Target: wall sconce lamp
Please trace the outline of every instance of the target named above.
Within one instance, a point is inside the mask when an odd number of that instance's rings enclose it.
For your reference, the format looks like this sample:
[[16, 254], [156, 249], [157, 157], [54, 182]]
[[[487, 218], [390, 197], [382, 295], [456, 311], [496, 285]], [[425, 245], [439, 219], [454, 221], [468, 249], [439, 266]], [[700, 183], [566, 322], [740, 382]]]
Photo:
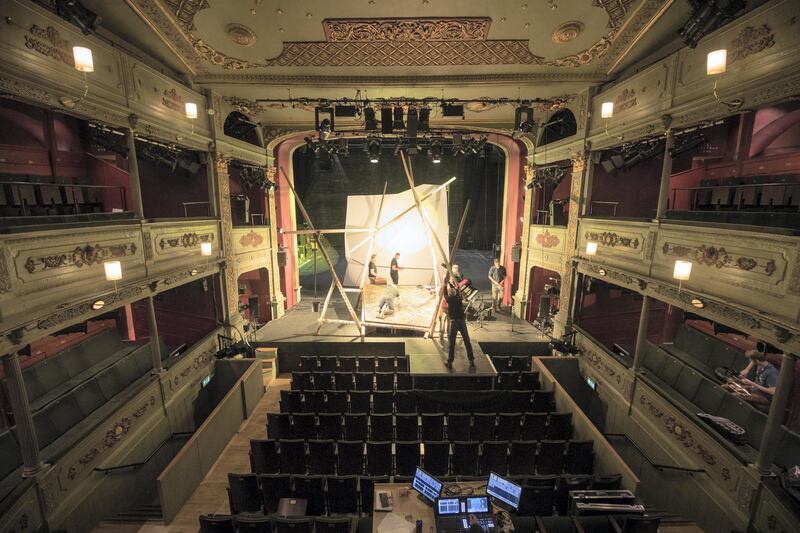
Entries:
[[200, 245], [201, 255], [207, 257], [212, 255], [212, 243], [208, 242], [201, 242]]
[[120, 261], [107, 261], [103, 263], [106, 281], [114, 281], [114, 286], [115, 294], [117, 294], [117, 281], [122, 279], [122, 270]]
[[[601, 118], [605, 120], [604, 124], [605, 132], [606, 136], [610, 136], [608, 130], [608, 119], [613, 118], [614, 108], [614, 101], [606, 101], [601, 104]], [[615, 136], [615, 138], [619, 140], [623, 140], [625, 136]]]
[[185, 105], [185, 112], [186, 118], [190, 120], [191, 126], [191, 133], [193, 136], [194, 130], [194, 122], [198, 117], [198, 113], [197, 104], [192, 102], [186, 102]]
[[88, 94], [89, 87], [87, 73], [94, 72], [92, 51], [88, 48], [79, 46], [73, 46], [73, 59], [75, 69], [83, 73], [84, 81], [84, 94], [76, 100], [67, 96], [60, 97], [59, 101], [64, 107], [73, 108], [85, 98]]
[[[727, 64], [727, 49], [720, 49], [708, 53], [707, 58], [707, 63], [706, 68], [708, 76], [719, 76], [726, 72]], [[740, 98], [736, 98], [725, 100], [720, 99], [717, 93], [717, 84], [718, 78], [715, 77], [712, 91], [716, 101], [721, 104], [725, 105], [730, 110], [735, 110], [743, 105], [743, 100]]]
[[690, 279], [692, 267], [692, 263], [688, 261], [676, 260], [673, 271], [673, 278], [679, 281], [679, 294], [682, 288], [682, 282]]
[[594, 241], [589, 241], [586, 245], [586, 252], [585, 252], [587, 256], [595, 256], [597, 253], [598, 247], [598, 243]]

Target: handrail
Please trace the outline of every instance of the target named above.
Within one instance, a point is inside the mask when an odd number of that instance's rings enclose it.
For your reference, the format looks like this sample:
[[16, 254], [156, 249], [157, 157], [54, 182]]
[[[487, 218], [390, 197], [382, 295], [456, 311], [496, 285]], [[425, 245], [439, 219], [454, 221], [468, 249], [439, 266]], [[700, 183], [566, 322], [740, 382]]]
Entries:
[[107, 474], [110, 472], [128, 468], [137, 468], [145, 465], [170, 441], [177, 437], [191, 437], [195, 432], [178, 432], [171, 434], [155, 449], [142, 461], [105, 468], [98, 467], [94, 468], [94, 472], [103, 472]]
[[648, 455], [640, 448], [638, 444], [625, 434], [621, 433], [603, 433], [603, 437], [617, 437], [626, 439], [639, 453], [650, 465], [660, 471], [663, 470], [673, 470], [687, 473], [691, 475], [695, 473], [702, 473], [707, 474], [706, 470], [669, 465], [657, 463], [650, 459]]

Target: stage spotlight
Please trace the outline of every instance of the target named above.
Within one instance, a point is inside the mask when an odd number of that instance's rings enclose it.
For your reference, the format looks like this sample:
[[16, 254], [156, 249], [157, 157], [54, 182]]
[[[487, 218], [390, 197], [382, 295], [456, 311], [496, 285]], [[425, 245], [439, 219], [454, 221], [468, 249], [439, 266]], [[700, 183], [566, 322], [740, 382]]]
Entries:
[[373, 131], [377, 130], [377, 122], [376, 118], [375, 111], [372, 107], [365, 107], [363, 111], [365, 123], [365, 130], [369, 131]]
[[689, 2], [693, 9], [691, 17], [678, 32], [688, 46], [692, 48], [696, 47], [701, 38], [733, 20], [738, 12], [745, 8], [747, 3], [745, 0], [690, 0]]
[[422, 132], [426, 132], [430, 131], [430, 114], [431, 110], [427, 107], [422, 107], [419, 112], [419, 119], [418, 130]]
[[98, 15], [85, 7], [77, 0], [56, 0], [55, 5], [58, 16], [75, 25], [86, 35], [93, 33], [96, 28], [96, 24], [98, 20]]
[[399, 106], [394, 107], [393, 114], [393, 121], [392, 123], [393, 129], [405, 129], [403, 108]]
[[381, 151], [381, 139], [376, 137], [372, 137], [367, 139], [367, 150], [370, 162], [374, 164], [379, 163], [380, 159]]
[[455, 133], [457, 134], [453, 134], [453, 145], [452, 152], [454, 156], [463, 155], [465, 152], [466, 148], [461, 134]]
[[[315, 107], [315, 123], [316, 129], [319, 133], [320, 139], [327, 140], [330, 135], [334, 130], [335, 125], [334, 118], [334, 109], [330, 107]], [[321, 120], [320, 120], [323, 115], [328, 115]]]
[[316, 155], [320, 151], [320, 147], [321, 148], [319, 144], [314, 142], [311, 138], [311, 137], [306, 136], [304, 140], [306, 144], [306, 149], [309, 150]]
[[382, 107], [381, 110], [381, 132], [384, 134], [389, 134], [393, 133], [392, 107]]
[[431, 140], [430, 151], [432, 158], [432, 162], [437, 164], [441, 162], [442, 157], [443, 153], [443, 139], [439, 138], [435, 138]]
[[442, 113], [444, 117], [464, 117], [464, 105], [450, 105], [442, 102]]
[[533, 109], [528, 106], [522, 106], [515, 109], [515, 125], [516, 131], [526, 134], [530, 133], [534, 130], [535, 126], [533, 115]]

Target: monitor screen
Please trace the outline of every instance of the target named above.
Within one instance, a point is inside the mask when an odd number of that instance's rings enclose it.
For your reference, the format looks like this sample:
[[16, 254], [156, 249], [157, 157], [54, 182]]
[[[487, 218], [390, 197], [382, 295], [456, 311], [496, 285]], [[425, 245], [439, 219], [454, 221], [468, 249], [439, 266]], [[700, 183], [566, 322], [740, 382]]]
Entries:
[[426, 500], [431, 504], [440, 495], [442, 487], [442, 483], [438, 480], [419, 468], [417, 468], [413, 479], [412, 486]]
[[437, 501], [437, 514], [441, 516], [452, 515], [459, 514], [460, 510], [460, 503], [459, 498], [442, 498]]
[[518, 508], [522, 487], [506, 479], [501, 477], [494, 473], [490, 473], [487, 489], [487, 494], [508, 505], [514, 509]]
[[488, 497], [483, 496], [479, 497], [467, 497], [467, 513], [485, 513], [489, 512], [489, 504]]

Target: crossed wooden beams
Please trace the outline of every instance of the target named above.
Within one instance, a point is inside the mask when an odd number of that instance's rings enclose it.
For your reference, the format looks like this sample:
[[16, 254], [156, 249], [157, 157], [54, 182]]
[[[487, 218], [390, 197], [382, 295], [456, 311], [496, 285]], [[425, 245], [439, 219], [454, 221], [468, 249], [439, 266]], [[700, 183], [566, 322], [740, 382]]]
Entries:
[[[371, 233], [368, 237], [352, 248], [351, 253], [369, 242], [367, 258], [371, 255], [377, 233], [396, 222], [412, 210], [417, 209], [423, 222], [429, 242], [434, 242], [445, 262], [446, 270], [445, 281], [447, 281], [451, 268], [451, 258], [458, 247], [470, 205], [469, 200], [465, 207], [453, 247], [449, 255], [446, 251], [433, 228], [430, 220], [422, 207], [423, 202], [449, 185], [456, 177], [449, 180], [421, 197], [417, 193], [410, 161], [405, 153], [401, 152], [401, 159], [414, 199], [414, 204], [383, 224], [379, 224], [385, 199], [388, 183], [384, 182], [384, 188], [373, 228], [331, 229], [315, 229], [311, 219], [288, 176], [281, 166], [280, 170], [294, 196], [303, 217], [308, 226], [308, 230], [289, 231], [285, 233], [313, 235], [316, 243], [328, 267], [332, 277], [332, 282], [325, 299], [319, 318], [318, 334], [322, 324], [326, 322], [335, 323], [355, 323], [362, 337], [366, 334], [364, 324], [355, 311], [347, 296], [347, 290], [342, 284], [335, 271], [333, 263], [327, 251], [321, 244], [320, 238], [323, 233]], [[328, 319], [325, 316], [335, 287], [338, 290], [353, 321]], [[439, 277], [437, 273], [436, 255], [432, 252], [435, 284], [438, 297], [437, 304], [427, 334], [432, 335], [440, 308], [443, 291], [439, 291]], [[362, 289], [367, 275], [368, 265], [364, 265], [358, 291]]]

